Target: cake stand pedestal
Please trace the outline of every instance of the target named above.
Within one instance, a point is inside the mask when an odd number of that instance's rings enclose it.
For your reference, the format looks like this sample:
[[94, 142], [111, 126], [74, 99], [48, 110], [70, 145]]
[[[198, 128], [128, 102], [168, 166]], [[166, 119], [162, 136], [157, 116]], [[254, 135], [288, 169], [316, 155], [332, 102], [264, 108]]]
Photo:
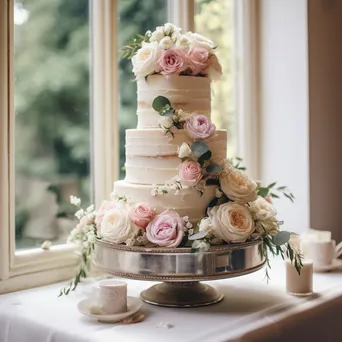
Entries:
[[209, 285], [200, 283], [202, 281], [222, 279], [240, 276], [257, 271], [265, 264], [262, 241], [258, 240], [246, 243], [214, 246], [208, 251], [201, 254], [197, 253], [191, 253], [191, 248], [158, 248], [130, 247], [122, 245], [118, 245], [104, 241], [98, 240], [95, 245], [93, 260], [94, 265], [105, 272], [120, 277], [141, 280], [157, 281], [162, 282], [152, 286], [141, 293], [141, 299], [145, 302], [150, 304], [168, 307], [194, 307], [210, 305], [220, 302], [223, 298], [222, 294]]

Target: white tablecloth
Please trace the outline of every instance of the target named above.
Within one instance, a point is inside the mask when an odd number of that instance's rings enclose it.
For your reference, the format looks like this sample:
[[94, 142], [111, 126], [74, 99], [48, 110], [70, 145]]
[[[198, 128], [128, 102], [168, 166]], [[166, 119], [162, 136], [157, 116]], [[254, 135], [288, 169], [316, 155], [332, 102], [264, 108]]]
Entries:
[[[185, 309], [165, 308], [144, 304], [141, 310], [147, 317], [142, 323], [126, 325], [100, 323], [82, 315], [77, 311], [76, 304], [85, 297], [85, 292], [93, 282], [89, 280], [67, 297], [57, 298], [62, 283], [0, 296], [0, 342], [112, 342], [116, 341], [153, 342], [172, 342], [176, 341], [189, 342], [252, 341], [288, 341], [289, 335], [293, 341], [299, 341], [299, 335], [304, 342], [310, 335], [311, 341], [321, 341], [321, 334], [326, 337], [325, 341], [342, 341], [342, 338], [333, 337], [342, 325], [338, 323], [342, 313], [342, 273], [338, 272], [314, 275], [314, 295], [308, 298], [293, 297], [285, 293], [284, 264], [275, 261], [271, 273], [272, 280], [268, 285], [264, 280], [264, 270], [242, 277], [217, 281], [209, 283], [224, 293], [225, 297], [221, 303], [209, 307]], [[128, 280], [128, 295], [138, 297], [140, 292], [154, 283]]]

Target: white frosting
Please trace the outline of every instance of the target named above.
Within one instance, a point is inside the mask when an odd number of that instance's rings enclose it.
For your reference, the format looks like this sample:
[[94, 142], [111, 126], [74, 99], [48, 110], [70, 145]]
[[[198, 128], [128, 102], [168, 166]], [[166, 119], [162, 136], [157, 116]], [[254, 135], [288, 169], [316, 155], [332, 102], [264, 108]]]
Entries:
[[156, 209], [158, 213], [162, 212], [167, 209], [172, 209], [178, 212], [180, 216], [189, 216], [189, 219], [194, 223], [199, 222], [205, 215], [208, 204], [214, 198], [215, 194], [216, 186], [207, 186], [204, 191], [204, 193], [201, 197], [197, 190], [193, 188], [187, 188], [181, 189], [178, 193], [174, 190], [170, 189], [168, 193], [160, 195], [154, 196], [151, 195], [152, 185], [131, 184], [123, 180], [114, 182], [114, 194], [121, 196], [125, 196], [129, 199], [135, 202], [143, 202], [147, 203]]
[[137, 109], [138, 121], [138, 128], [159, 128], [158, 118], [159, 120], [159, 115], [152, 107], [153, 100], [158, 96], [164, 96], [169, 99], [173, 108], [191, 112], [195, 112], [206, 115], [210, 119], [211, 101], [210, 82], [209, 78], [205, 77], [171, 75], [166, 77], [161, 75], [153, 75], [146, 78], [137, 78], [137, 89], [138, 105]]
[[[130, 129], [126, 131], [126, 181], [131, 183], [146, 184], [163, 184], [178, 174], [178, 167], [181, 161], [178, 157], [178, 148], [183, 142], [192, 143], [192, 139], [189, 138], [185, 130], [177, 130], [173, 138], [164, 134], [164, 131], [160, 129]], [[209, 148], [212, 152], [212, 157], [219, 160], [226, 158], [227, 135], [226, 130], [217, 130], [216, 134], [205, 140]]]

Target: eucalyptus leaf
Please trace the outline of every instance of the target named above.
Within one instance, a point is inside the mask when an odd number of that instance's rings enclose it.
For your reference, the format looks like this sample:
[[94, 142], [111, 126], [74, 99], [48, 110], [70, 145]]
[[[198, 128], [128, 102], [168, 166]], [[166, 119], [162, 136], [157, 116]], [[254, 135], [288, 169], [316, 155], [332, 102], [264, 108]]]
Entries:
[[218, 185], [220, 184], [218, 179], [212, 178], [206, 180], [206, 185]]
[[198, 162], [202, 167], [205, 161], [210, 159], [212, 154], [213, 153], [209, 150], [203, 154], [198, 158], [197, 162]]
[[221, 170], [221, 166], [217, 164], [214, 164], [210, 165], [206, 167], [206, 171], [209, 173], [216, 173], [220, 171]]
[[276, 184], [276, 182], [273, 182], [275, 183], [271, 183], [270, 186], [269, 184], [267, 188], [269, 189], [273, 188]]
[[188, 237], [188, 240], [198, 240], [204, 238], [208, 233], [209, 232], [201, 231]]
[[286, 244], [290, 239], [290, 233], [286, 231], [280, 231], [278, 234], [273, 237], [273, 241], [274, 245], [279, 246]]
[[218, 198], [215, 197], [208, 205], [208, 209], [209, 208], [216, 206], [217, 202], [218, 202]]
[[264, 187], [260, 187], [258, 190], [258, 195], [262, 197], [266, 197], [268, 195], [269, 191], [269, 189]]
[[166, 107], [164, 106], [169, 105], [171, 109], [171, 104], [169, 100], [166, 97], [162, 96], [157, 96], [153, 101], [152, 105], [153, 109], [157, 111], [158, 112], [162, 111], [163, 107]]
[[191, 148], [193, 154], [197, 157], [199, 157], [204, 154], [208, 151], [208, 146], [205, 142], [201, 141], [196, 141], [192, 143]]

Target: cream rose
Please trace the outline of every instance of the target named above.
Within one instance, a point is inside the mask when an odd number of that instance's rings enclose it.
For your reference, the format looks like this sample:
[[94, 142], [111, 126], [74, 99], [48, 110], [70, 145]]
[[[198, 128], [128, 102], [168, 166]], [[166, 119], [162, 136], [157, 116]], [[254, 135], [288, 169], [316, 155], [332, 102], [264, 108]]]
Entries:
[[129, 239], [137, 235], [139, 231], [139, 227], [134, 224], [125, 208], [114, 208], [107, 211], [104, 216], [102, 222], [101, 227], [101, 231], [103, 239], [117, 244], [124, 243]]
[[220, 178], [220, 185], [222, 190], [227, 196], [230, 200], [243, 204], [257, 200], [257, 183], [248, 177], [244, 172], [233, 167], [225, 169]]
[[249, 210], [255, 220], [260, 220], [262, 221], [270, 219], [274, 220], [277, 213], [275, 209], [271, 203], [270, 203], [262, 197], [258, 195], [258, 198], [254, 201], [250, 203], [249, 204]]
[[242, 242], [246, 241], [249, 236], [254, 232], [254, 222], [251, 215], [246, 207], [242, 205], [235, 203], [229, 202], [210, 208], [208, 211], [209, 218], [211, 221], [211, 229], [210, 233], [222, 240], [228, 242]]
[[199, 47], [204, 48], [209, 51], [212, 51], [210, 50], [214, 49], [215, 45], [211, 40], [197, 33], [194, 33], [190, 31], [186, 33], [186, 35], [189, 39], [191, 43], [191, 48]]
[[161, 53], [161, 49], [156, 41], [151, 43], [144, 43], [138, 51], [132, 58], [133, 69], [133, 73], [138, 77], [144, 77], [150, 74], [155, 71], [156, 66]]

